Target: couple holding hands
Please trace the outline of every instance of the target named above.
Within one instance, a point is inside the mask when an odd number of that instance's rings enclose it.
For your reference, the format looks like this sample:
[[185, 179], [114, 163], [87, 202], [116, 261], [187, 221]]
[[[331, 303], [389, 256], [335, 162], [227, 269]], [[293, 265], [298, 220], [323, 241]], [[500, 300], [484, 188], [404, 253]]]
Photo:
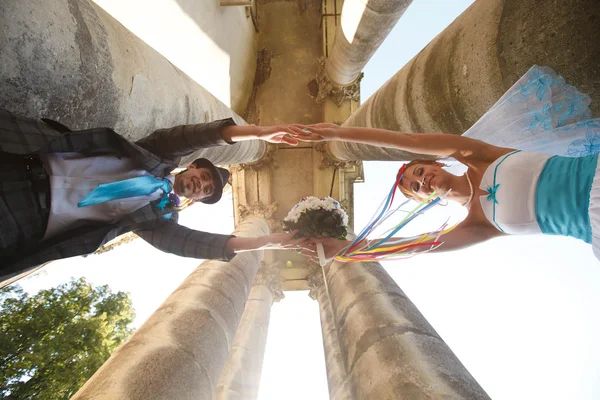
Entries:
[[[590, 118], [589, 97], [567, 84], [549, 68], [534, 66], [477, 122], [462, 136], [451, 134], [411, 134], [379, 129], [340, 126], [325, 123], [312, 125], [238, 126], [230, 119], [158, 130], [133, 144], [107, 127], [73, 132], [57, 122], [18, 116], [6, 110], [0, 110], [0, 282], [48, 261], [91, 253], [103, 244], [121, 234], [132, 231], [160, 250], [182, 256], [204, 259], [231, 260], [237, 252], [259, 249], [299, 249], [307, 256], [316, 260], [316, 245], [320, 242], [328, 259], [349, 246], [349, 241], [331, 238], [294, 238], [296, 232], [272, 234], [256, 238], [241, 238], [192, 230], [178, 224], [178, 196], [209, 204], [218, 202], [230, 173], [205, 159], [197, 159], [182, 172], [172, 175], [181, 158], [199, 149], [255, 139], [295, 145], [300, 141], [321, 141], [342, 140], [436, 156], [437, 160], [413, 160], [404, 166], [396, 182], [397, 188], [406, 197], [421, 201], [436, 193], [444, 193], [446, 199], [459, 202], [469, 210], [467, 218], [442, 237], [443, 244], [433, 251], [455, 250], [502, 235], [539, 233], [572, 236], [590, 243], [596, 256], [600, 256], [600, 175], [596, 174], [600, 149], [600, 120]], [[466, 166], [466, 171], [461, 177], [444, 170], [444, 159], [454, 159]]]

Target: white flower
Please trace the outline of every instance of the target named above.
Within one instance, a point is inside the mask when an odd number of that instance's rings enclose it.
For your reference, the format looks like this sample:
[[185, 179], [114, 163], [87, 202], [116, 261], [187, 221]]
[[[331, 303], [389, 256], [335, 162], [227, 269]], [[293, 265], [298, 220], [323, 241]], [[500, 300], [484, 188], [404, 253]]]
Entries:
[[348, 224], [348, 215], [341, 207], [338, 201], [330, 197], [320, 198], [312, 196], [308, 196], [294, 206], [289, 212], [284, 220], [289, 222], [296, 223], [304, 212], [312, 210], [322, 209], [326, 211], [334, 212], [340, 215], [342, 220], [342, 225], [347, 228]]

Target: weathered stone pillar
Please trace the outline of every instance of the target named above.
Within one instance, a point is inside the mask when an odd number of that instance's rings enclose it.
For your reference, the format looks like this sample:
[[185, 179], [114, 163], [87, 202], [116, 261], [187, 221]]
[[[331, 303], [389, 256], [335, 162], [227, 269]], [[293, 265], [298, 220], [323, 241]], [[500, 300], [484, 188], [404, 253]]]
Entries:
[[229, 357], [216, 389], [214, 400], [252, 400], [257, 399], [261, 375], [272, 303], [284, 298], [283, 292], [281, 288], [281, 264], [277, 263], [265, 264], [259, 269], [253, 285], [232, 346]]
[[327, 143], [326, 147], [331, 157], [341, 161], [391, 161], [408, 161], [416, 158], [429, 159], [436, 158], [432, 156], [416, 154], [397, 149], [387, 148], [349, 142], [336, 141]]
[[[341, 22], [337, 28], [332, 48], [326, 61], [324, 70], [327, 78], [331, 81], [333, 87], [328, 89], [335, 91], [335, 87], [342, 87], [354, 84], [358, 85], [361, 77], [361, 72], [366, 64], [393, 28], [412, 0], [345, 0], [341, 16]], [[354, 91], [358, 96], [358, 90]]]
[[[0, 107], [28, 116], [52, 118], [74, 129], [105, 126], [113, 128], [127, 138], [135, 141], [158, 129], [177, 125], [198, 123], [232, 116], [239, 125], [246, 122], [149, 46], [134, 35], [98, 6], [88, 0], [34, 0], [30, 1], [4, 0], [0, 4], [0, 57], [3, 61], [0, 65]], [[207, 157], [216, 164], [233, 164], [256, 161], [264, 154], [266, 146], [263, 141], [247, 141], [230, 146], [206, 149], [184, 160], [183, 165], [197, 157]]]
[[339, 338], [329, 298], [323, 277], [323, 271], [321, 267], [315, 265], [311, 265], [311, 274], [308, 278], [308, 282], [310, 290], [309, 295], [312, 299], [317, 300], [319, 304], [320, 317], [326, 365], [329, 394], [330, 400], [354, 400], [348, 381], [345, 361], [340, 349]]
[[[126, 343], [122, 345], [77, 393], [73, 399], [141, 400], [186, 399], [210, 399], [216, 387], [219, 376], [227, 360], [228, 354], [262, 256], [262, 251], [238, 253], [230, 262], [208, 261], [202, 263], [134, 334]], [[237, 236], [253, 237], [268, 234], [269, 230], [265, 221], [257, 217], [249, 217], [234, 230]]]
[[355, 398], [363, 400], [398, 399], [460, 399], [473, 400], [489, 398], [483, 390], [427, 321], [396, 284], [379, 263], [344, 263], [334, 262], [325, 267], [325, 280], [339, 337], [340, 346]]
[[[347, 120], [343, 125], [381, 128], [407, 132], [438, 132], [462, 134], [494, 104], [508, 88], [534, 64], [552, 67], [570, 83], [595, 99], [600, 99], [600, 30], [597, 22], [600, 18], [600, 2], [596, 0], [559, 0], [542, 5], [536, 0], [478, 0], [384, 85]], [[330, 144], [331, 153], [340, 160], [406, 160], [415, 158], [414, 154], [386, 149], [371, 149], [365, 145], [336, 142]], [[600, 115], [600, 101], [594, 101], [590, 106], [595, 116]]]

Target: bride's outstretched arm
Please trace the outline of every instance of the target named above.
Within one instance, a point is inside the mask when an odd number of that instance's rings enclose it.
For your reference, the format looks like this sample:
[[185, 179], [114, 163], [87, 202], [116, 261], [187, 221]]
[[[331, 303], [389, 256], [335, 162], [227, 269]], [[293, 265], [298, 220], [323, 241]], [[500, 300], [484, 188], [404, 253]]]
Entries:
[[[452, 134], [429, 133], [425, 134], [412, 134], [380, 129], [357, 127], [343, 127], [333, 124], [325, 124], [311, 125], [293, 125], [289, 127], [300, 140], [317, 141], [322, 141], [340, 140], [390, 148], [396, 148], [414, 153], [433, 155], [443, 157], [454, 157], [460, 161], [469, 160], [492, 161], [512, 150], [497, 147], [478, 140]], [[307, 139], [307, 135], [312, 135], [311, 139]]]
[[[430, 251], [433, 252], [444, 252], [462, 249], [471, 246], [475, 244], [484, 242], [494, 237], [502, 235], [502, 233], [492, 227], [484, 226], [475, 226], [471, 225], [463, 226], [458, 226], [452, 231], [442, 236], [442, 245]], [[325, 258], [330, 259], [342, 252], [353, 242], [331, 238], [311, 238], [310, 240], [301, 244], [302, 254], [308, 257], [313, 261], [318, 262], [316, 250], [316, 244], [321, 243], [324, 249]]]

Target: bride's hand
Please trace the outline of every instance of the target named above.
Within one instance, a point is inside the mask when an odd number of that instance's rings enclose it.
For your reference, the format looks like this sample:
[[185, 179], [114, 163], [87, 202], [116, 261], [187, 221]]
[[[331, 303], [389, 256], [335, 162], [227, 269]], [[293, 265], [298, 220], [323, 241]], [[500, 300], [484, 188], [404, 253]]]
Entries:
[[312, 137], [309, 135], [297, 135], [296, 131], [291, 130], [289, 125], [272, 125], [270, 126], [254, 126], [257, 130], [257, 138], [268, 142], [277, 144], [282, 143], [294, 146], [298, 144], [300, 140], [310, 139]]
[[302, 141], [317, 142], [335, 140], [339, 139], [339, 131], [340, 127], [338, 125], [330, 123], [318, 123], [320, 124], [306, 125], [290, 125], [289, 129], [294, 137]]
[[316, 248], [318, 242], [323, 245], [325, 257], [327, 259], [331, 259], [339, 252], [346, 247], [352, 243], [349, 241], [332, 238], [310, 238], [309, 240], [299, 245], [301, 249], [301, 254], [304, 255], [313, 261], [318, 263], [319, 261]]

